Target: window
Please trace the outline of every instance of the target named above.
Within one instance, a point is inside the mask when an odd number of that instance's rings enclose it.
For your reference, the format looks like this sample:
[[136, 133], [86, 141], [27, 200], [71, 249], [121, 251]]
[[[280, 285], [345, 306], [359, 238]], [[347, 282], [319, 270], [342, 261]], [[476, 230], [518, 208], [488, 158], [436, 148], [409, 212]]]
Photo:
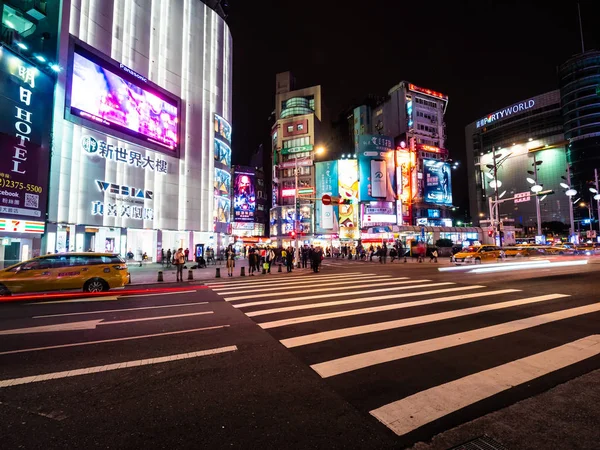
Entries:
[[292, 131], [293, 133], [294, 129], [293, 125], [289, 125], [287, 128], [287, 131], [291, 133]]
[[297, 127], [297, 131], [301, 131], [304, 130], [304, 125], [302, 124], [298, 124]]

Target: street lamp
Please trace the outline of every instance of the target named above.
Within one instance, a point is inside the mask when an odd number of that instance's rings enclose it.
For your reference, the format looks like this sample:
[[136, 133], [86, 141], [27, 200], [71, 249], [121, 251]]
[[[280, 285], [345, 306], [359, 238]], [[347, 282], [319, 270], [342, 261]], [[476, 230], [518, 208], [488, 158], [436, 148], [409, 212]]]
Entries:
[[567, 161], [567, 167], [566, 171], [568, 177], [562, 176], [560, 177], [566, 182], [561, 182], [560, 186], [566, 189], [565, 193], [569, 198], [569, 203], [570, 225], [570, 229], [569, 238], [575, 233], [574, 222], [573, 202], [572, 199], [576, 194], [577, 196], [577, 191], [571, 187], [570, 172], [570, 167]]

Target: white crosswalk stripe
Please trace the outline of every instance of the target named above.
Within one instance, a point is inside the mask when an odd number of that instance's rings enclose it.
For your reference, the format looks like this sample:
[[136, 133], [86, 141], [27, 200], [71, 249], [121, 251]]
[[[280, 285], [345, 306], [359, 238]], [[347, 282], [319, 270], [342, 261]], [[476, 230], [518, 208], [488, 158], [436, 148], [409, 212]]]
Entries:
[[[521, 333], [600, 312], [600, 303], [574, 304], [567, 303], [569, 295], [558, 293], [540, 293], [536, 295], [524, 295], [521, 290], [512, 288], [494, 289], [481, 285], [463, 285], [453, 282], [374, 274], [366, 271], [323, 276], [315, 274], [294, 275], [276, 280], [213, 284], [212, 288], [292, 351], [308, 359], [307, 364], [323, 378], [327, 378], [335, 389], [338, 378], [343, 379], [342, 388], [347, 391], [349, 382], [361, 392], [375, 382], [372, 391], [381, 396], [377, 383], [379, 373], [387, 372], [382, 379], [386, 386], [396, 377], [400, 377], [394, 367], [420, 355], [440, 354], [455, 349], [465, 354], [466, 361], [452, 359], [449, 364], [479, 364], [465, 348], [471, 345], [501, 345], [502, 340], [513, 339]], [[544, 335], [538, 338], [548, 340], [545, 351], [534, 350], [507, 363], [505, 359], [495, 366], [489, 365], [468, 375], [453, 379], [451, 370], [446, 376], [447, 382], [411, 392], [399, 399], [397, 391], [391, 387], [385, 394], [391, 398], [365, 410], [399, 435], [410, 433], [443, 417], [508, 390], [600, 354], [600, 335], [586, 336], [560, 342]], [[418, 367], [411, 367], [410, 377], [428, 378]]]

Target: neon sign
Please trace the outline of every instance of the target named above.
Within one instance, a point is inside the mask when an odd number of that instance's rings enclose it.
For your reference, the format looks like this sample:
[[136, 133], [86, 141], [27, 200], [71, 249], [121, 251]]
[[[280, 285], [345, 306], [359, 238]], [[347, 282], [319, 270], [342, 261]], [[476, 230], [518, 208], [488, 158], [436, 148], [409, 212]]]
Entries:
[[159, 173], [168, 173], [168, 163], [164, 160], [159, 159], [155, 160], [151, 159], [150, 156], [143, 157], [141, 153], [112, 145], [89, 136], [84, 136], [81, 141], [82, 149], [89, 154], [95, 154], [100, 157], [122, 163], [126, 163], [133, 166], [141, 168], [145, 170], [147, 169], [155, 171]]
[[527, 110], [535, 106], [535, 100], [531, 99], [526, 101], [515, 104], [507, 108], [505, 108], [489, 115], [486, 117], [476, 122], [476, 128], [479, 128], [497, 120], [502, 119], [514, 114], [518, 114]]
[[445, 100], [449, 99], [446, 95], [439, 92], [424, 88], [419, 87], [411, 83], [409, 83], [409, 90], [427, 95]]

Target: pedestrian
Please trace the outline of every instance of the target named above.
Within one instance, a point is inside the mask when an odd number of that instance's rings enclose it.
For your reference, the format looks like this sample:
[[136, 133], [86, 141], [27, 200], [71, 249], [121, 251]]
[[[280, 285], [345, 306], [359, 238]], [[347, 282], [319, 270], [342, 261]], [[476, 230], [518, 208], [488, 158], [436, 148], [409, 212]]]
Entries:
[[276, 256], [275, 253], [272, 248], [267, 248], [266, 258], [266, 262], [268, 266], [267, 271], [267, 273], [271, 274], [271, 265], [272, 265], [274, 261]]
[[301, 253], [301, 258], [302, 268], [307, 268], [309, 256], [310, 250], [309, 252], [309, 247], [306, 245], [302, 248]]
[[163, 248], [161, 248], [161, 265], [164, 265], [165, 263], [165, 252]]
[[188, 262], [189, 260], [189, 250], [187, 247], [184, 251], [185, 261]]
[[395, 247], [392, 247], [390, 250], [389, 254], [391, 259], [392, 264], [393, 263], [397, 256], [397, 252]]
[[313, 250], [312, 255], [312, 268], [315, 274], [319, 272], [319, 266], [323, 257], [323, 255], [322, 251], [319, 246]]
[[254, 276], [255, 269], [257, 256], [253, 249], [249, 249], [248, 252], [248, 256], [249, 268], [250, 276]]
[[183, 282], [183, 267], [185, 263], [185, 256], [183, 252], [183, 248], [179, 248], [177, 252], [175, 254], [173, 259], [173, 263], [174, 263], [176, 267], [176, 271], [177, 281], [179, 282]]
[[166, 253], [166, 261], [167, 267], [168, 269], [171, 265], [171, 260], [172, 254], [171, 249], [168, 249]]
[[232, 244], [231, 245], [230, 243], [225, 252], [226, 261], [227, 263], [228, 275], [229, 277], [233, 277], [233, 271], [235, 264], [235, 251]]
[[294, 256], [293, 249], [290, 247], [288, 247], [285, 257], [286, 259], [286, 263], [287, 271], [288, 273], [292, 272], [293, 268], [293, 264]]
[[436, 248], [435, 247], [431, 253], [430, 262], [432, 262], [432, 261], [436, 263], [438, 262], [437, 257], [438, 257], [438, 253]]

